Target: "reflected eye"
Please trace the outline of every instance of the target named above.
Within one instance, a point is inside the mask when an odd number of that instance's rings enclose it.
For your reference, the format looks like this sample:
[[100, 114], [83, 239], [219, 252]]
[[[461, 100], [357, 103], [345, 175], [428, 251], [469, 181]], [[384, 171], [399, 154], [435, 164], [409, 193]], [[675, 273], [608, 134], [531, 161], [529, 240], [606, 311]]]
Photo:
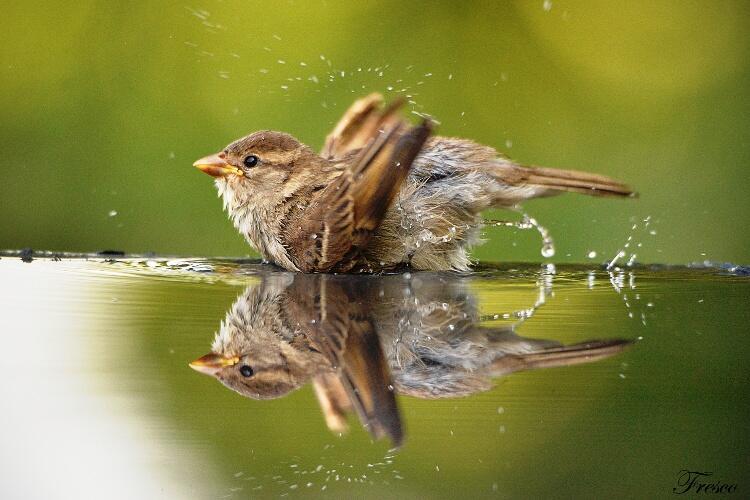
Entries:
[[259, 161], [258, 157], [254, 155], [250, 155], [246, 157], [245, 157], [243, 161], [243, 163], [247, 168], [251, 168], [255, 166], [256, 166]]
[[253, 369], [249, 366], [248, 365], [244, 365], [242, 366], [241, 366], [239, 371], [243, 377], [251, 377], [254, 373]]

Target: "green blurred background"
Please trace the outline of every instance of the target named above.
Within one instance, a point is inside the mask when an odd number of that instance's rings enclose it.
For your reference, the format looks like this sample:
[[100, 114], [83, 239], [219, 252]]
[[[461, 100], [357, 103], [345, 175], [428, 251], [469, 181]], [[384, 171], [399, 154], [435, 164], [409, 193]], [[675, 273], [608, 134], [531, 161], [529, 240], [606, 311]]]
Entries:
[[[441, 121], [440, 134], [470, 137], [496, 147], [522, 162], [595, 171], [623, 179], [641, 191], [640, 200], [603, 200], [573, 195], [529, 203], [527, 208], [557, 238], [557, 261], [586, 261], [591, 250], [599, 261], [613, 256], [630, 237], [641, 244], [638, 261], [679, 263], [706, 259], [750, 263], [749, 198], [744, 190], [750, 152], [750, 59], [750, 4], [746, 2], [599, 2], [554, 0], [511, 3], [408, 2], [261, 2], [201, 0], [194, 2], [27, 2], [4, 5], [4, 29], [0, 35], [0, 140], [3, 164], [0, 173], [0, 247], [84, 251], [105, 249], [189, 255], [246, 255], [250, 251], [228, 222], [209, 179], [191, 167], [192, 161], [251, 131], [264, 128], [286, 130], [316, 148], [351, 100], [371, 91], [412, 94], [412, 109], [429, 113]], [[539, 236], [495, 227], [486, 233], [490, 241], [475, 254], [486, 260], [539, 260]], [[652, 224], [645, 230], [641, 221], [650, 215]]]

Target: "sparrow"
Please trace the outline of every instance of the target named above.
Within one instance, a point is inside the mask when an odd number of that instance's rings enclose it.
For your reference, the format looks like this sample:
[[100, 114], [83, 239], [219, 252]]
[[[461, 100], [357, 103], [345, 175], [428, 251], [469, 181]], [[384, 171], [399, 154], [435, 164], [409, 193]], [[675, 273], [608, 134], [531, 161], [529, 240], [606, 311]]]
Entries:
[[[328, 426], [332, 431], [343, 432], [347, 430], [346, 413], [355, 411], [363, 425], [377, 439], [387, 435], [395, 446], [401, 446], [403, 433], [392, 380], [371, 318], [366, 305], [357, 300], [358, 294], [354, 288], [337, 284], [327, 287], [327, 282], [296, 279], [292, 273], [276, 273], [265, 277], [260, 285], [249, 286], [232, 306], [215, 337], [210, 353], [190, 362], [190, 367], [199, 372], [215, 377], [228, 388], [252, 399], [271, 399], [283, 396], [312, 380]], [[304, 277], [328, 276], [297, 274]]]
[[341, 433], [347, 429], [346, 414], [353, 411], [375, 439], [388, 436], [396, 447], [402, 444], [404, 432], [395, 394], [427, 399], [461, 397], [492, 389], [494, 379], [517, 371], [586, 363], [617, 354], [631, 343], [624, 339], [594, 340], [566, 346], [551, 340], [523, 338], [514, 331], [523, 320], [505, 326], [485, 321], [479, 314], [469, 278], [450, 279], [430, 274], [404, 280], [403, 275], [345, 276], [275, 272], [264, 275], [260, 284], [249, 286], [231, 307], [215, 336], [211, 352], [189, 363], [193, 369], [216, 378], [228, 388], [253, 399], [279, 398], [311, 381], [329, 429]]
[[404, 101], [398, 99], [386, 107], [380, 94], [372, 94], [353, 103], [327, 138], [320, 154], [284, 132], [258, 131], [231, 143], [219, 153], [196, 160], [194, 166], [213, 177], [224, 206], [236, 228], [265, 259], [288, 270], [309, 273], [369, 273], [402, 269], [467, 271], [470, 267], [469, 249], [480, 242], [481, 212], [494, 208], [514, 208], [526, 200], [569, 192], [600, 196], [628, 197], [635, 195], [628, 186], [605, 176], [577, 171], [523, 166], [506, 158], [492, 148], [466, 139], [432, 136], [433, 122], [427, 118], [414, 127], [398, 114]]

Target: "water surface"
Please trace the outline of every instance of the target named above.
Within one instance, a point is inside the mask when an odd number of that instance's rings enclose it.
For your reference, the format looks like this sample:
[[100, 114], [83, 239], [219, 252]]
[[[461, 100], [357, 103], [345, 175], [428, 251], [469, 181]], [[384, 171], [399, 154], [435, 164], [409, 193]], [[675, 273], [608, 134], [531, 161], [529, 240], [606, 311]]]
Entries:
[[[3, 497], [77, 496], [220, 498], [303, 496], [471, 498], [564, 497], [660, 497], [672, 496], [681, 469], [713, 472], [712, 478], [744, 488], [750, 448], [748, 379], [750, 282], [739, 267], [682, 268], [646, 267], [609, 271], [602, 266], [507, 265], [481, 267], [471, 274], [427, 273], [358, 277], [296, 275], [252, 261], [143, 258], [37, 258], [29, 262], [7, 256], [0, 259], [0, 300], [6, 377], [0, 387], [3, 404], [0, 459]], [[237, 393], [187, 365], [211, 350], [215, 334], [240, 316], [247, 327], [233, 333], [254, 341], [266, 334], [267, 343], [253, 344], [253, 361], [283, 349], [288, 367], [303, 347], [313, 353], [299, 377]], [[584, 346], [568, 362], [537, 355], [563, 346]], [[352, 408], [325, 409], [315, 391], [345, 389], [329, 400]], [[324, 356], [332, 341], [342, 349]], [[254, 381], [264, 371], [254, 364]]]

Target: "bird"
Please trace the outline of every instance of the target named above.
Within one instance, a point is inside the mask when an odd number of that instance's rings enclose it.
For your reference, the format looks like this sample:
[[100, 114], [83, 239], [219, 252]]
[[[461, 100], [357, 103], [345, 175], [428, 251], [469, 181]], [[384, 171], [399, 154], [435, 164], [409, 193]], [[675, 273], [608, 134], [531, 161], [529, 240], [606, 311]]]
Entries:
[[398, 99], [386, 106], [383, 97], [376, 92], [354, 102], [327, 137], [320, 154], [283, 131], [257, 131], [231, 143], [220, 152], [197, 160], [193, 166], [215, 178], [215, 185], [234, 226], [263, 258], [287, 270], [306, 273], [371, 273], [403, 270], [464, 271], [471, 270], [470, 248], [481, 242], [482, 212], [494, 208], [514, 209], [528, 199], [572, 192], [596, 196], [632, 197], [637, 195], [629, 186], [606, 176], [578, 171], [519, 165], [491, 148], [468, 139], [433, 136], [434, 121], [426, 118], [414, 126], [399, 114], [404, 102]]
[[197, 371], [214, 377], [231, 390], [251, 399], [272, 399], [286, 395], [312, 380], [328, 426], [333, 432], [347, 431], [346, 412], [356, 411], [362, 423], [376, 439], [387, 435], [397, 447], [402, 443], [403, 431], [389, 370], [373, 323], [366, 305], [357, 300], [360, 295], [356, 288], [337, 283], [332, 284], [313, 279], [326, 274], [275, 273], [264, 277], [261, 285], [250, 285], [230, 308], [215, 337], [210, 353], [191, 362], [190, 367]]
[[519, 315], [522, 319], [509, 325], [486, 321], [478, 312], [477, 300], [471, 288], [472, 279], [462, 275], [447, 277], [434, 273], [419, 273], [404, 279], [404, 275], [344, 275], [271, 272], [263, 275], [260, 283], [248, 286], [231, 307], [215, 336], [210, 352], [189, 363], [192, 369], [217, 379], [229, 389], [251, 399], [269, 399], [282, 397], [311, 381], [328, 427], [335, 432], [347, 431], [346, 413], [354, 412], [374, 438], [388, 437], [397, 448], [404, 441], [404, 429], [395, 395], [432, 399], [463, 397], [491, 389], [495, 379], [517, 371], [587, 363], [617, 354], [632, 343], [625, 339], [591, 340], [565, 346], [556, 341], [520, 337], [514, 330], [532, 314]]

